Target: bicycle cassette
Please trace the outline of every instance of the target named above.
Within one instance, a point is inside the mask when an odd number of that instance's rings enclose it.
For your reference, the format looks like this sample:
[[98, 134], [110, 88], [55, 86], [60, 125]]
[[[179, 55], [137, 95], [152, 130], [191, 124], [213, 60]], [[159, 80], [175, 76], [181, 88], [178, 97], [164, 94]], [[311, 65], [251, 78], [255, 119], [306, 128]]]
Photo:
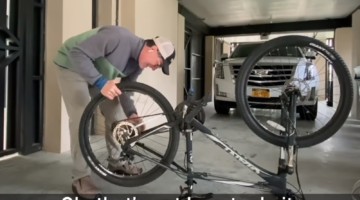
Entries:
[[139, 134], [138, 130], [135, 125], [127, 121], [122, 121], [117, 123], [116, 123], [112, 131], [113, 136], [114, 140], [123, 145], [125, 144], [126, 140], [130, 139], [130, 138], [138, 136]]

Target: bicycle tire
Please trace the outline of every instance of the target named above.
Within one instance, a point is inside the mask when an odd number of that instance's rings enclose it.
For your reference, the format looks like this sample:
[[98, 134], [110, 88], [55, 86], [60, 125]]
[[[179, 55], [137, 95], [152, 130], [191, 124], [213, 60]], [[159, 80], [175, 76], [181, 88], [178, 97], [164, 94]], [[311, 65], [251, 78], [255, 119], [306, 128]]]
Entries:
[[[83, 113], [80, 123], [79, 136], [80, 148], [86, 162], [95, 173], [102, 178], [114, 184], [125, 187], [134, 187], [143, 185], [152, 182], [163, 174], [167, 170], [159, 165], [157, 165], [147, 173], [135, 176], [124, 176], [120, 177], [106, 172], [106, 170], [92, 154], [89, 142], [89, 135], [91, 134], [88, 127], [97, 104], [106, 98], [103, 95], [99, 94], [89, 102]], [[117, 85], [118, 87], [123, 93], [129, 91], [139, 91], [148, 95], [155, 100], [164, 111], [169, 122], [175, 120], [174, 110], [168, 100], [158, 91], [150, 86], [137, 82], [125, 82]], [[178, 149], [180, 136], [178, 127], [175, 126], [170, 128], [169, 143], [165, 154], [161, 161], [162, 164], [169, 166], [174, 159]]]
[[341, 127], [347, 118], [352, 106], [353, 94], [353, 85], [350, 73], [345, 63], [338, 53], [322, 42], [313, 38], [295, 35], [291, 36], [284, 36], [270, 40], [264, 43], [257, 48], [247, 57], [239, 71], [235, 86], [237, 107], [241, 110], [242, 116], [245, 122], [254, 133], [265, 141], [277, 146], [286, 146], [286, 137], [284, 136], [271, 134], [271, 133], [260, 125], [251, 113], [248, 103], [247, 92], [247, 80], [248, 80], [253, 66], [268, 52], [273, 49], [280, 48], [280, 47], [293, 45], [310, 47], [319, 52], [333, 63], [333, 68], [338, 75], [339, 83], [343, 83], [340, 86], [343, 93], [340, 98], [339, 104], [340, 108], [335, 113], [333, 118], [323, 127], [314, 134], [295, 138], [299, 148], [309, 147], [320, 143], [326, 140], [335, 134]]

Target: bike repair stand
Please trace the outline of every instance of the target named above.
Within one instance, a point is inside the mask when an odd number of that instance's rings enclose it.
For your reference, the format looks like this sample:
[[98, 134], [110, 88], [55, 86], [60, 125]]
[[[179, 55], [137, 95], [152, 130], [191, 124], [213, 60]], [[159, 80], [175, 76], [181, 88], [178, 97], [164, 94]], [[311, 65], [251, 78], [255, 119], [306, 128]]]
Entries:
[[276, 188], [273, 192], [280, 199], [293, 200], [297, 199], [294, 192], [287, 188], [287, 175], [293, 175], [294, 171], [297, 160], [296, 133], [296, 102], [298, 98], [301, 94], [298, 88], [294, 86], [288, 86], [283, 93], [280, 98], [281, 104], [282, 105], [281, 112], [281, 126], [272, 126], [280, 131], [280, 135], [288, 136], [287, 141], [286, 147], [280, 147], [280, 154], [278, 164], [278, 172], [277, 174], [280, 179], [276, 184]]
[[[287, 147], [281, 147], [278, 165], [278, 171], [277, 175], [278, 179], [272, 181], [268, 180], [271, 185], [272, 190], [271, 192], [281, 200], [296, 200], [296, 195], [289, 189], [287, 189], [287, 175], [293, 174], [296, 161], [296, 146], [295, 142], [296, 132], [296, 101], [298, 96], [300, 92], [296, 87], [290, 86], [285, 89], [285, 91], [280, 98], [283, 102], [281, 112], [281, 125], [275, 123], [270, 125], [279, 130], [281, 135], [287, 135], [288, 137]], [[180, 193], [179, 200], [201, 200], [210, 199], [213, 197], [213, 193], [201, 194], [197, 194], [193, 193], [193, 187], [196, 182], [194, 179], [193, 162], [192, 142], [194, 129], [193, 131], [191, 124], [186, 122], [182, 125], [184, 126], [183, 133], [186, 138], [186, 150], [187, 171], [188, 175], [185, 184], [188, 186], [184, 187], [180, 186]]]
[[187, 170], [188, 174], [186, 182], [185, 182], [187, 186], [185, 187], [180, 186], [180, 193], [179, 200], [189, 200], [187, 199], [196, 200], [203, 200], [210, 199], [214, 196], [213, 195], [212, 193], [204, 194], [197, 194], [193, 193], [193, 188], [194, 184], [198, 184], [197, 183], [194, 179], [193, 163], [192, 148], [193, 130], [190, 124], [185, 122], [184, 126], [185, 126], [184, 132], [186, 139], [186, 146], [187, 152], [185, 152], [186, 156], [187, 166]]

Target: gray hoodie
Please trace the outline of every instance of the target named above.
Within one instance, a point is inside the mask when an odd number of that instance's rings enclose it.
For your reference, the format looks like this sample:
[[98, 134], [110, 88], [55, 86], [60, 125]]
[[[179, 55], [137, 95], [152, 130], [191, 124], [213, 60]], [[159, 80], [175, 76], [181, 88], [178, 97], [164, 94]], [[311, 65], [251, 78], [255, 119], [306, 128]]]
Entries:
[[[72, 37], [65, 41], [59, 50], [57, 55], [54, 60], [55, 63], [60, 66], [76, 72], [82, 76], [90, 85], [94, 85], [99, 79], [104, 79], [108, 80], [113, 79], [116, 77], [122, 77], [121, 82], [132, 81], [136, 81], [137, 78], [142, 71], [139, 65], [138, 61], [140, 53], [144, 45], [144, 40], [138, 37], [126, 29], [118, 26], [106, 26], [97, 28]], [[121, 98], [124, 110], [127, 116], [131, 115], [132, 113], [136, 112], [134, 106], [129, 104], [130, 98]]]

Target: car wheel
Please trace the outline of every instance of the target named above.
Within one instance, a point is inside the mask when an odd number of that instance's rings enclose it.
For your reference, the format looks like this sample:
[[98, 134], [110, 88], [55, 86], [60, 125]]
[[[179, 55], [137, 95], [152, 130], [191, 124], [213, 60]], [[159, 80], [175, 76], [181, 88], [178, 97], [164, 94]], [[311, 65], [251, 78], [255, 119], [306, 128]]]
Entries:
[[309, 120], [314, 121], [316, 119], [317, 115], [318, 105], [318, 101], [315, 101], [317, 102], [313, 105], [309, 106], [303, 106], [299, 108], [299, 112], [301, 119]]
[[230, 107], [223, 102], [221, 101], [214, 100], [214, 104], [215, 110], [218, 114], [228, 114], [230, 110]]

